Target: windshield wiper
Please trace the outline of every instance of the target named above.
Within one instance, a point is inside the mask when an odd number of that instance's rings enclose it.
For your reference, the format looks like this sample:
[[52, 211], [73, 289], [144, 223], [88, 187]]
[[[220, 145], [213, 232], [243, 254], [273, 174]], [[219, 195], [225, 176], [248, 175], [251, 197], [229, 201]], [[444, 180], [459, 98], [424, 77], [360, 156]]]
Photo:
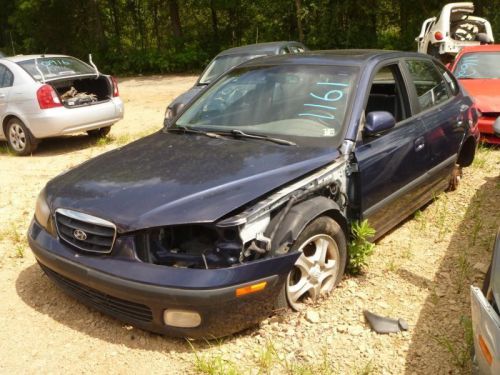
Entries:
[[291, 141], [286, 140], [262, 135], [249, 134], [237, 129], [233, 129], [228, 133], [236, 137], [264, 140], [268, 141], [282, 145], [292, 146], [296, 146], [297, 144]]
[[225, 138], [221, 135], [216, 133], [192, 129], [185, 126], [180, 125], [176, 125], [176, 127], [167, 128], [163, 131], [166, 132], [179, 132], [193, 134], [199, 134], [207, 136], [213, 138], [218, 138], [216, 139]]

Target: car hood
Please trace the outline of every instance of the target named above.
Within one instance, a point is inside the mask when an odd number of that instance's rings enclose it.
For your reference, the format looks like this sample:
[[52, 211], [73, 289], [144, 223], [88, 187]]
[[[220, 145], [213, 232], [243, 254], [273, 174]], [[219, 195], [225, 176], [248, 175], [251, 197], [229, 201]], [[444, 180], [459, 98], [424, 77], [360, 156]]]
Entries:
[[214, 139], [201, 135], [158, 132], [121, 148], [96, 157], [50, 181], [46, 187], [47, 201], [52, 210], [63, 208], [84, 212], [114, 222], [120, 233], [157, 226], [207, 222], [212, 222], [275, 189], [335, 160], [340, 153], [333, 147], [325, 148], [278, 145], [267, 141], [226, 139]]
[[195, 85], [187, 91], [177, 97], [170, 103], [168, 107], [172, 108], [180, 104], [186, 105], [187, 104], [201, 91], [208, 86], [204, 85]]
[[460, 82], [465, 88], [468, 93], [473, 97], [476, 104], [481, 112], [500, 112], [500, 79], [461, 79]]

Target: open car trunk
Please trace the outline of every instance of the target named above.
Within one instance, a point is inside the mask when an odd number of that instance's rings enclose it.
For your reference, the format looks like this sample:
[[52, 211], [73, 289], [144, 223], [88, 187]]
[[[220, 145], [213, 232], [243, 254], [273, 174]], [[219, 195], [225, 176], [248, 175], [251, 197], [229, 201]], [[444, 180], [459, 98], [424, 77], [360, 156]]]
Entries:
[[63, 105], [68, 108], [96, 104], [111, 99], [113, 89], [110, 80], [105, 76], [101, 75], [97, 77], [68, 78], [46, 82], [51, 85], [56, 91]]

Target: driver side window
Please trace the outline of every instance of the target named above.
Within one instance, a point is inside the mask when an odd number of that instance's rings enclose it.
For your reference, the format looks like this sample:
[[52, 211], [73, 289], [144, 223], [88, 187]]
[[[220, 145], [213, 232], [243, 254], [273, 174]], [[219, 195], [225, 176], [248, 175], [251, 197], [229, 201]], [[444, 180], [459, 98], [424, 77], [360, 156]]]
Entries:
[[365, 115], [371, 112], [378, 111], [383, 111], [388, 112], [393, 116], [397, 123], [406, 119], [409, 115], [407, 98], [399, 68], [397, 64], [392, 64], [383, 67], [378, 70], [374, 76], [365, 109]]

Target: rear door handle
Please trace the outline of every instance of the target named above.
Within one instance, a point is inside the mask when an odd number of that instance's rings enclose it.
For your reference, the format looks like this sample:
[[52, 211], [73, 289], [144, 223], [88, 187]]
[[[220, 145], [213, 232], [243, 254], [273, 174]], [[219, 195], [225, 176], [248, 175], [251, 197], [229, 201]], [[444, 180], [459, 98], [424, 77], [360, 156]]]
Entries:
[[414, 142], [414, 148], [417, 153], [425, 148], [425, 142], [424, 137], [418, 137]]

